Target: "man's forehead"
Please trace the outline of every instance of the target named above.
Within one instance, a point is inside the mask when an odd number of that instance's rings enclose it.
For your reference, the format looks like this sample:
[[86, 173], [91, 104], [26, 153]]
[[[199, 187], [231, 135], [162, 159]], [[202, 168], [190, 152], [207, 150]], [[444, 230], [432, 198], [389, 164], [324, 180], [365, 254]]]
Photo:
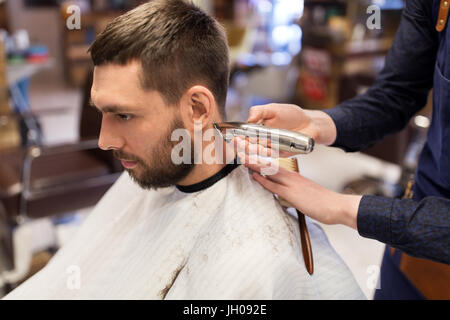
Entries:
[[136, 63], [130, 63], [126, 65], [108, 64], [97, 66], [94, 69], [93, 81], [91, 89], [91, 97], [93, 102], [100, 105], [109, 104], [112, 102], [117, 102], [117, 99], [129, 101], [142, 99], [143, 95], [148, 95], [148, 91], [142, 89], [140, 81], [140, 65]]
[[134, 87], [140, 88], [141, 67], [139, 63], [135, 62], [131, 62], [125, 65], [114, 64], [110, 63], [94, 67], [93, 82], [93, 86], [97, 92], [99, 90], [104, 86], [112, 86], [119, 87], [126, 86], [136, 88]]

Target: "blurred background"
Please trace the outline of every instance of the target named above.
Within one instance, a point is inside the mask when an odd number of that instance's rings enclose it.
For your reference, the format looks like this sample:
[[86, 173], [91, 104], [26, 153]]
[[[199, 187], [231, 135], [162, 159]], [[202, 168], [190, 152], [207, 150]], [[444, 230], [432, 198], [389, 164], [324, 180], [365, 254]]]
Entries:
[[[87, 50], [97, 35], [109, 21], [142, 2], [121, 0], [7, 0], [0, 3], [0, 297], [42, 268], [59, 248], [70, 239], [92, 207], [121, 173], [121, 166], [108, 154], [96, 149], [96, 143], [100, 122], [99, 115], [88, 106], [92, 66]], [[291, 103], [310, 109], [329, 109], [343, 101], [365, 92], [383, 66], [385, 56], [390, 47], [399, 24], [404, 4], [402, 0], [196, 0], [197, 4], [220, 21], [227, 31], [232, 66], [226, 110], [229, 120], [246, 121], [250, 106], [274, 102]], [[313, 153], [300, 159], [302, 173], [322, 185], [339, 192], [382, 195], [395, 197], [401, 195], [410, 176], [414, 172], [418, 153], [421, 149], [431, 113], [431, 100], [402, 132], [389, 137], [362, 153], [346, 154], [338, 149], [319, 146]], [[384, 246], [376, 241], [360, 238], [357, 232], [340, 226], [323, 226], [332, 244], [351, 269], [368, 298], [372, 298]], [[80, 12], [80, 29], [69, 28], [67, 22], [72, 13], [70, 5], [76, 5]], [[368, 8], [373, 5], [379, 7], [379, 26], [373, 29], [368, 21], [375, 18]]]

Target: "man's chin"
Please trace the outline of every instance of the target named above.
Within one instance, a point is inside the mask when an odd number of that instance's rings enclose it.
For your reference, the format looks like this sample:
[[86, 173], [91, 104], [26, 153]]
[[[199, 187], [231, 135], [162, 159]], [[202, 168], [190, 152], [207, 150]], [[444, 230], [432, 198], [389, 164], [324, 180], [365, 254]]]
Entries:
[[171, 184], [167, 184], [162, 182], [155, 182], [142, 179], [136, 176], [136, 174], [132, 171], [134, 170], [126, 170], [134, 182], [139, 185], [139, 187], [145, 190], [149, 190], [154, 189], [154, 190], [171, 186]]

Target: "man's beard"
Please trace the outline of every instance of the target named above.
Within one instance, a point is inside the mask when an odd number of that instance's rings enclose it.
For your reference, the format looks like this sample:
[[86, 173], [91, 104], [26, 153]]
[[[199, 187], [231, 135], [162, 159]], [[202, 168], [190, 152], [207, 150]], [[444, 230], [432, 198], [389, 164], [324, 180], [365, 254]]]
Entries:
[[139, 171], [142, 173], [138, 176], [134, 169], [125, 169], [133, 180], [143, 189], [157, 189], [171, 186], [176, 184], [190, 173], [194, 167], [194, 151], [192, 147], [189, 163], [174, 164], [171, 157], [172, 149], [178, 142], [176, 141], [171, 141], [171, 137], [172, 133], [175, 129], [184, 128], [182, 121], [177, 117], [172, 123], [167, 133], [163, 135], [159, 142], [154, 148], [150, 150], [150, 160], [147, 162], [135, 156], [124, 153], [119, 150], [114, 150], [114, 157], [121, 159], [125, 159], [130, 161], [134, 161], [138, 163], [136, 167], [140, 166]]

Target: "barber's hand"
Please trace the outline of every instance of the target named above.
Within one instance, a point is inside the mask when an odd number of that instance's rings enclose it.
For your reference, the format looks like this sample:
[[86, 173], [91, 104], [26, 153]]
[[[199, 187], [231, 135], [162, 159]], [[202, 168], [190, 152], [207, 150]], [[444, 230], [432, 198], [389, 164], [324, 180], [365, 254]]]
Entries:
[[293, 104], [267, 104], [250, 108], [248, 122], [253, 123], [263, 124], [269, 127], [281, 129], [285, 129], [302, 133], [310, 136], [314, 139], [316, 143], [328, 145], [332, 144], [336, 139], [336, 127], [331, 117], [322, 111], [314, 110], [305, 110]]
[[[357, 214], [360, 200], [362, 196], [348, 195], [340, 194], [329, 190], [304, 177], [296, 172], [289, 171], [283, 168], [279, 167], [277, 173], [263, 176], [259, 174], [265, 168], [269, 172], [270, 164], [261, 159], [245, 153], [237, 153], [242, 163], [250, 169], [254, 171], [252, 178], [258, 182], [265, 188], [271, 192], [281, 197], [290, 203], [301, 212], [310, 217], [325, 224], [344, 224], [357, 230]], [[237, 137], [238, 143], [247, 143]]]

